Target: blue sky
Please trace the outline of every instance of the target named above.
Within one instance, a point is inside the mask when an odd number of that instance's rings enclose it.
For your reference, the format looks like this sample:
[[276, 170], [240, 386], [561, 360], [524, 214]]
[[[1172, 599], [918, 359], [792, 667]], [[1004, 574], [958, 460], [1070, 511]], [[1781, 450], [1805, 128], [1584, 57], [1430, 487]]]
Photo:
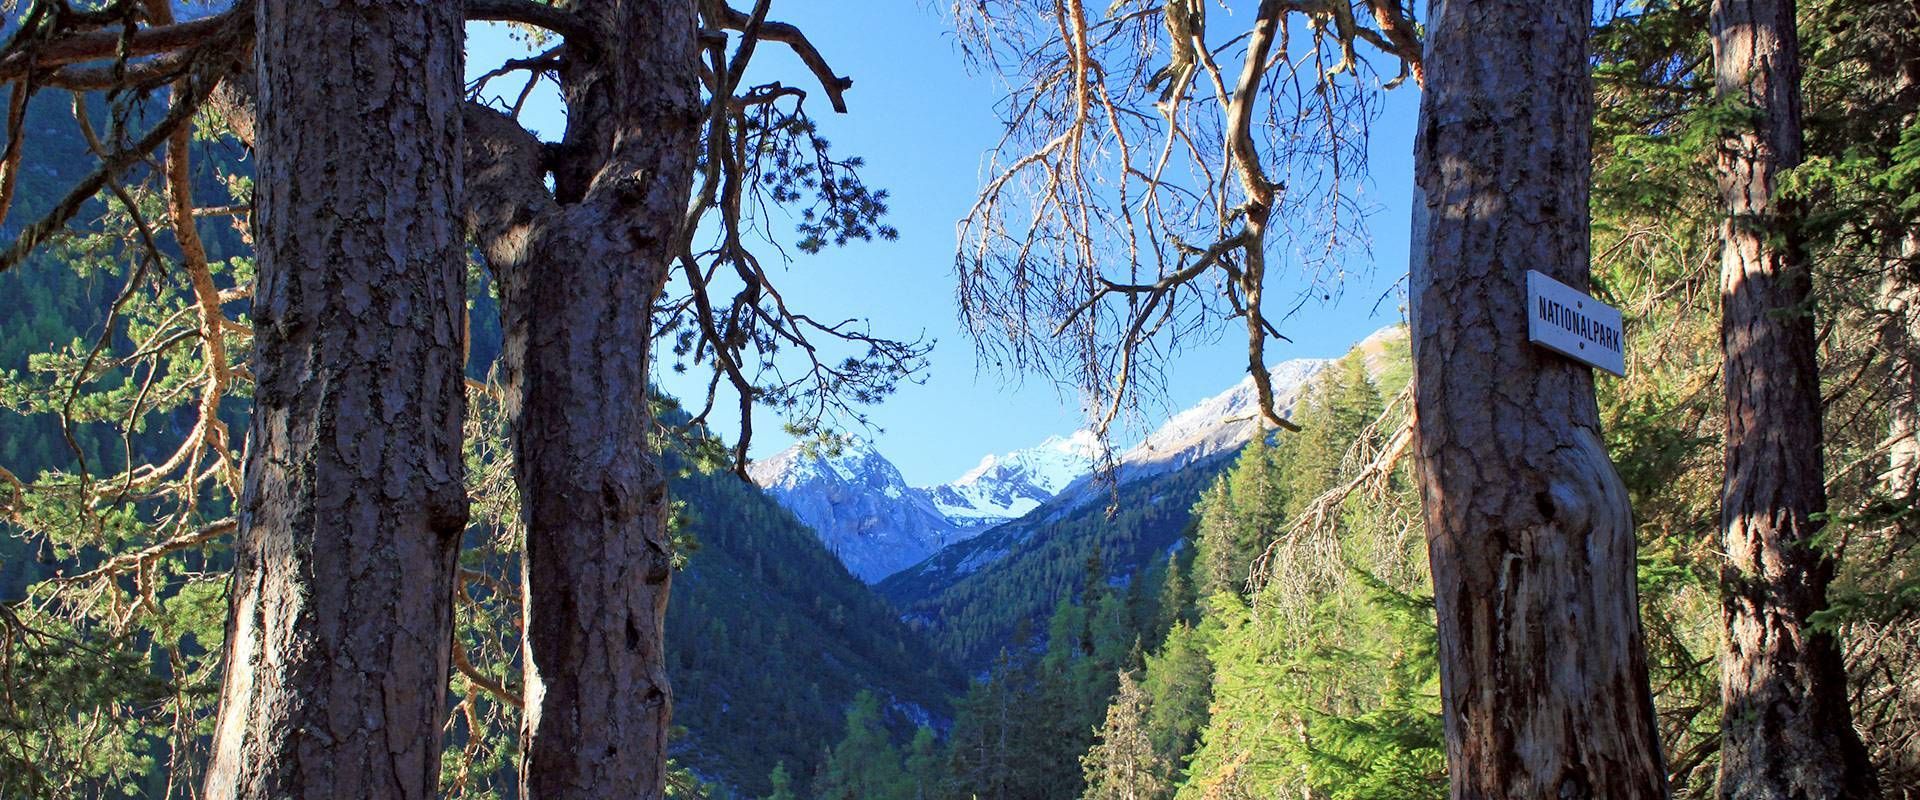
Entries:
[[[772, 17], [801, 26], [838, 72], [853, 78], [848, 115], [834, 115], [816, 90], [807, 105], [837, 153], [865, 157], [867, 184], [891, 190], [889, 222], [901, 231], [898, 241], [854, 244], [773, 267], [790, 306], [824, 319], [867, 318], [875, 332], [904, 339], [922, 335], [938, 341], [923, 385], [907, 385], [868, 414], [879, 431], [865, 432], [915, 486], [946, 482], [975, 465], [983, 455], [1026, 447], [1087, 424], [1076, 392], [980, 366], [955, 316], [953, 267], [956, 222], [973, 202], [985, 154], [998, 138], [996, 77], [968, 72], [939, 6], [898, 0], [789, 0], [774, 4]], [[1346, 289], [1331, 302], [1310, 302], [1278, 326], [1294, 341], [1269, 344], [1268, 359], [1336, 356], [1369, 332], [1402, 319], [1399, 282], [1405, 276], [1416, 92], [1407, 86], [1389, 94], [1384, 114], [1372, 131], [1371, 179], [1365, 189], [1378, 211], [1370, 220], [1373, 263], [1349, 263]], [[1114, 431], [1117, 442], [1127, 443], [1168, 414], [1223, 390], [1244, 377], [1244, 339], [1237, 327], [1209, 344], [1189, 348], [1168, 368], [1166, 396], [1146, 398], [1139, 425]], [[811, 78], [783, 46], [762, 44], [749, 75], [817, 89]], [[469, 71], [483, 71], [526, 50], [496, 30], [477, 25], [470, 33]], [[776, 416], [763, 411], [755, 417], [754, 457], [765, 457], [789, 445]], [[522, 119], [544, 136], [554, 136], [564, 125], [557, 101], [537, 98]], [[1304, 283], [1282, 271], [1268, 276], [1268, 297], [1292, 298]], [[662, 374], [668, 390], [689, 398], [704, 391], [704, 382]], [[723, 419], [719, 428], [730, 435], [736, 426]], [[1213, 24], [1239, 24], [1216, 16]]]

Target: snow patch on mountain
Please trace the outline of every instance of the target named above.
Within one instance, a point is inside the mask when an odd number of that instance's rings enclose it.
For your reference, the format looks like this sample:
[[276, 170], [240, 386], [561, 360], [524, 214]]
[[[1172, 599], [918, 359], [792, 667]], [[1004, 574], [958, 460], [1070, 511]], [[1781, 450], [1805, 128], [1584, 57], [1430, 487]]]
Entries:
[[[1122, 454], [1120, 464], [1131, 471], [1121, 477], [1129, 479], [1179, 468], [1243, 446], [1260, 428], [1258, 398], [1253, 376], [1247, 375], [1231, 388], [1174, 415], [1139, 443]], [[1290, 414], [1314, 376], [1333, 362], [1327, 359], [1294, 359], [1270, 366], [1269, 373], [1276, 411], [1284, 418]]]

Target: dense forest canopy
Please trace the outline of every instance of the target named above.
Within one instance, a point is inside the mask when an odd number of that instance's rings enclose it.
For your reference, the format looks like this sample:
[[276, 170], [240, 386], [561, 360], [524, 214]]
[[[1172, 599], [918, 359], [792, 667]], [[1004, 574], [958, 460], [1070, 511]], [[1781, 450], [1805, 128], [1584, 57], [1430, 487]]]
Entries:
[[[1304, 1], [959, 2], [943, 16], [964, 55], [1006, 92], [975, 204], [958, 224], [956, 312], [986, 358], [1078, 393], [1101, 440], [1194, 342], [1245, 336], [1257, 433], [1223, 453], [1134, 480], [1119, 468], [869, 587], [744, 472], [755, 404], [777, 409], [822, 454], [928, 363], [929, 345], [811, 316], [781, 294], [776, 263], [892, 239], [887, 192], [823, 139], [813, 112], [871, 125], [854, 82], [772, 3], [489, 0], [302, 3], [37, 0], [8, 6], [0, 64], [9, 99], [0, 174], [0, 796], [43, 798], [331, 797], [1092, 798], [1785, 797], [1910, 800], [1920, 793], [1920, 16], [1906, 0]], [[1284, 410], [1268, 373], [1286, 318], [1263, 292], [1286, 275], [1329, 288], [1376, 219], [1356, 196], [1387, 92], [1420, 95], [1415, 184], [1415, 227], [1407, 324], [1325, 364]], [[1534, 268], [1624, 312], [1627, 375], [1607, 377], [1528, 343], [1512, 305]], [[462, 74], [465, 25], [508, 24], [534, 54]], [[535, 90], [566, 108], [565, 129], [542, 141], [521, 114]], [[666, 397], [658, 369], [700, 371], [702, 394]], [[803, 71], [762, 81], [754, 53], [785, 49]], [[713, 422], [733, 411], [740, 434], [724, 441]]]

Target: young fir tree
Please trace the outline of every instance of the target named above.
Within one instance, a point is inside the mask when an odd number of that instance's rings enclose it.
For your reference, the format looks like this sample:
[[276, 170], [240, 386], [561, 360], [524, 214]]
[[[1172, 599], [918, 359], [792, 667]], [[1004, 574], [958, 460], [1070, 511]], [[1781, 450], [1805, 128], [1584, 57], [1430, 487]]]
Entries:
[[769, 774], [770, 792], [763, 800], [799, 800], [792, 786], [792, 780], [784, 761], [777, 764]]
[[[1231, 796], [1432, 797], [1445, 792], [1431, 615], [1421, 538], [1411, 534], [1415, 506], [1402, 475], [1392, 475], [1381, 490], [1347, 497], [1316, 523], [1293, 521], [1276, 543], [1248, 605], [1229, 595], [1217, 595], [1199, 632], [1175, 631], [1149, 663], [1146, 685], [1180, 691], [1179, 683], [1205, 679], [1206, 664], [1193, 664], [1186, 650], [1204, 646], [1211, 663], [1213, 692], [1200, 742], [1180, 792], [1187, 797]], [[1298, 417], [1304, 429], [1329, 434], [1285, 438], [1277, 459], [1281, 464], [1325, 465], [1293, 483], [1293, 490], [1313, 499], [1346, 484], [1363, 465], [1346, 463], [1350, 450], [1377, 450], [1392, 432], [1368, 431], [1381, 409], [1369, 376], [1357, 357], [1326, 372]]]
[[1210, 626], [1197, 628], [1182, 621], [1168, 631], [1160, 648], [1147, 656], [1142, 686], [1147, 698], [1147, 734], [1156, 753], [1175, 768], [1184, 765], [1209, 717], [1209, 707], [1213, 700], [1212, 667], [1208, 657]]

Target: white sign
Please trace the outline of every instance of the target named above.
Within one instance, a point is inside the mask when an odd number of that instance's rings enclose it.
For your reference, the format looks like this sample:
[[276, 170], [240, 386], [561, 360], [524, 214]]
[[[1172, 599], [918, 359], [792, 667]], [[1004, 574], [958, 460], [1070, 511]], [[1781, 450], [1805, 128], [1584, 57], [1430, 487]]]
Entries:
[[1529, 316], [1528, 334], [1530, 341], [1586, 364], [1624, 377], [1624, 338], [1623, 317], [1620, 311], [1537, 271], [1529, 270], [1527, 274], [1527, 312]]

